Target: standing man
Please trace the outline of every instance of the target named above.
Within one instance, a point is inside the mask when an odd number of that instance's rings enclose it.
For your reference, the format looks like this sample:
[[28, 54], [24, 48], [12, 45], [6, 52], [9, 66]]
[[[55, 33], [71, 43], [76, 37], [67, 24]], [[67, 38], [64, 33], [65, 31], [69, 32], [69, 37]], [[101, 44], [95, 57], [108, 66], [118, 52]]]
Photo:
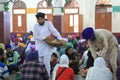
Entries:
[[45, 42], [45, 39], [49, 37], [51, 34], [55, 36], [59, 39], [61, 38], [61, 35], [60, 34], [53, 25], [50, 21], [45, 20], [45, 13], [40, 12], [36, 14], [37, 23], [34, 25], [33, 34], [33, 36], [36, 41], [36, 50], [38, 50], [39, 54], [39, 61], [43, 62], [45, 65], [49, 75], [50, 77], [50, 60], [52, 52], [52, 47]]
[[105, 29], [99, 29], [93, 30], [93, 28], [89, 27], [87, 28], [85, 28], [82, 33], [82, 36], [83, 38], [88, 40], [88, 43], [90, 43], [90, 47], [93, 57], [95, 58], [98, 56], [96, 55], [101, 56], [105, 59], [105, 62], [106, 60], [107, 64], [110, 64], [112, 68], [114, 76], [114, 80], [116, 80], [116, 74], [115, 76], [117, 66], [116, 61], [117, 61], [117, 57], [118, 43], [114, 35], [109, 31]]

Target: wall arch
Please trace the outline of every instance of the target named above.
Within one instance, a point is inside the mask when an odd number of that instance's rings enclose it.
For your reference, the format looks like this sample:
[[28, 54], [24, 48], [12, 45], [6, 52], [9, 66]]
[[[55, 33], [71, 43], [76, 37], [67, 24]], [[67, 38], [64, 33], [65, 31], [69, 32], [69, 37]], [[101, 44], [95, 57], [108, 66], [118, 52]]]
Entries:
[[64, 36], [68, 34], [80, 33], [82, 30], [83, 24], [82, 19], [82, 15], [80, 15], [79, 8], [79, 2], [78, 4], [77, 0], [70, 0], [70, 1], [65, 3], [64, 8], [64, 16], [63, 23], [62, 32], [64, 35]]
[[99, 28], [103, 28], [108, 30], [111, 31], [112, 23], [112, 6], [109, 1], [109, 0], [104, 1], [100, 0], [98, 0], [95, 7], [95, 29]]
[[45, 15], [46, 19], [52, 22], [53, 22], [53, 9], [52, 11], [53, 7], [52, 4], [48, 1], [47, 0], [43, 0], [39, 2], [37, 6], [37, 12], [43, 12], [47, 15], [46, 16]]
[[26, 33], [27, 32], [26, 28], [27, 29], [26, 23], [27, 25], [26, 16], [27, 18], [26, 13], [26, 5], [23, 1], [19, 0], [17, 1], [13, 4], [12, 13], [13, 20], [12, 18], [13, 26], [13, 32], [16, 33]]

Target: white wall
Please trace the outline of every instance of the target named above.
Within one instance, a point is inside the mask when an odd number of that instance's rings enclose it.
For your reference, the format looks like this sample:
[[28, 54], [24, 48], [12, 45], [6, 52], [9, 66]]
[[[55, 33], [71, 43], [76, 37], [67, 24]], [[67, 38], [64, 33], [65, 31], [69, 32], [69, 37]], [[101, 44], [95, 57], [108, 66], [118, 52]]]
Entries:
[[[83, 16], [83, 26], [84, 28], [88, 26], [93, 26], [94, 28], [95, 24], [95, 5], [97, 1], [98, 0], [91, 0], [93, 1], [89, 0], [76, 0], [79, 2], [80, 8], [80, 14], [84, 15]], [[115, 32], [113, 33], [118, 32], [120, 33], [120, 12], [113, 12], [112, 15], [112, 32]], [[35, 22], [36, 24], [36, 21], [35, 14], [27, 14], [27, 21], [26, 19], [27, 23], [27, 30], [29, 33], [30, 29], [31, 31], [34, 25]], [[29, 0], [23, 0], [23, 1], [27, 6], [27, 8], [37, 8], [38, 1], [39, 2], [42, 0], [34, 0], [36, 1], [31, 0], [27, 1]], [[113, 6], [120, 6], [120, 0], [111, 0]], [[10, 3], [10, 9], [9, 9], [11, 16], [10, 15], [11, 22], [12, 20], [12, 7], [13, 3]], [[11, 29], [10, 29], [12, 33], [12, 22], [11, 23]], [[55, 12], [54, 15], [57, 15], [57, 12]], [[62, 4], [61, 8], [63, 6]], [[58, 14], [60, 15], [59, 12]], [[52, 3], [54, 3], [53, 1]], [[1, 10], [1, 6], [0, 8]], [[64, 4], [64, 1], [63, 2]]]
[[52, 4], [54, 8], [54, 12], [53, 15], [63, 15], [63, 12], [61, 12], [61, 8], [64, 7], [65, 3], [65, 0], [52, 0]]
[[[31, 14], [27, 13], [27, 21], [26, 19], [27, 25], [27, 32], [31, 31], [32, 29], [33, 31], [33, 27], [36, 22], [36, 17], [35, 19], [36, 12], [35, 14]], [[26, 4], [26, 8], [37, 8], [37, 6], [40, 1], [41, 0], [32, 1], [34, 0], [28, 0], [30, 1], [26, 0], [21, 0]], [[10, 29], [11, 33], [13, 29], [12, 18], [12, 11], [13, 3], [10, 3], [10, 9], [9, 9], [11, 17], [10, 15], [10, 19], [11, 23], [10, 26], [11, 26]]]
[[115, 33], [120, 33], [120, 12], [116, 12], [112, 13], [112, 32]]
[[0, 4], [0, 11], [4, 11], [4, 4]]
[[[112, 15], [112, 32], [115, 33], [120, 33], [120, 12], [113, 12]], [[120, 0], [111, 0], [112, 6], [120, 6]]]
[[[78, 0], [80, 5], [80, 13], [83, 14], [83, 28], [86, 28], [88, 26], [93, 26], [94, 28], [95, 24], [95, 5], [97, 1], [98, 0], [92, 0], [94, 1], [88, 0]], [[120, 12], [112, 12], [112, 32], [115, 33], [120, 33]], [[112, 6], [120, 6], [120, 0], [111, 0]]]
[[[36, 18], [35, 18], [36, 13], [35, 14], [29, 14], [29, 13], [27, 13], [27, 20], [26, 21], [27, 21], [27, 32], [29, 32], [30, 30], [33, 30], [33, 26], [34, 26], [34, 24], [36, 23]], [[26, 5], [27, 8], [37, 8], [37, 6], [40, 1], [42, 1], [42, 0], [35, 0], [35, 1], [31, 0], [28, 1], [28, 0], [22, 0]], [[10, 14], [11, 16], [10, 15], [11, 23], [10, 25], [11, 27], [10, 30], [12, 32], [13, 28], [12, 26], [14, 25], [12, 24], [12, 6], [13, 6], [13, 3], [10, 3], [10, 9], [9, 10], [10, 11]], [[64, 0], [59, 0], [59, 1], [62, 1], [62, 3], [61, 4], [58, 2], [57, 6], [56, 5], [52, 5], [56, 7], [60, 7], [60, 9], [61, 9], [61, 7], [63, 7], [65, 3], [65, 1]], [[62, 13], [58, 13], [58, 12], [56, 12], [55, 10], [54, 15], [61, 15]], [[56, 4], [54, 3], [54, 0], [53, 0], [53, 2], [51, 3]], [[62, 4], [63, 3], [63, 4]], [[61, 10], [60, 10], [61, 11]]]
[[91, 0], [93, 1], [89, 0], [78, 0], [80, 5], [80, 13], [83, 14], [83, 28], [85, 28], [89, 26], [93, 26], [94, 28], [95, 24], [95, 20], [94, 22], [95, 19], [95, 15], [94, 17], [95, 13], [95, 5], [97, 1], [98, 0]]

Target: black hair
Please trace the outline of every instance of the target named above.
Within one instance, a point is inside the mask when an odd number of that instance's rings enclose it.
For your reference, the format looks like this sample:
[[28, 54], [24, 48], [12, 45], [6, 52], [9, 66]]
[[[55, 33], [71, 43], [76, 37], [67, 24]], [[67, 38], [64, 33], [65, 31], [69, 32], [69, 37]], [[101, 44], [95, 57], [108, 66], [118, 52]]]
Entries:
[[86, 68], [92, 67], [94, 63], [94, 59], [90, 50], [89, 50], [87, 55], [88, 57], [88, 59], [86, 63]]
[[58, 58], [57, 54], [54, 52], [51, 54], [56, 57], [57, 58]]
[[69, 46], [65, 49], [65, 54], [68, 55], [68, 50], [73, 47]]
[[39, 12], [35, 15], [37, 19], [40, 17], [45, 18], [45, 13]]

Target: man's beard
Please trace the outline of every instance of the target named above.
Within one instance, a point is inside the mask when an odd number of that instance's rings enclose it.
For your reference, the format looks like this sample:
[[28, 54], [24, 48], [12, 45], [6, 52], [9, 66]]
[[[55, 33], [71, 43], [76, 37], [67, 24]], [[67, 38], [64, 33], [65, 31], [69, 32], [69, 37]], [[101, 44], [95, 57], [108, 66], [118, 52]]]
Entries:
[[44, 25], [44, 22], [40, 23], [38, 24], [40, 25]]

